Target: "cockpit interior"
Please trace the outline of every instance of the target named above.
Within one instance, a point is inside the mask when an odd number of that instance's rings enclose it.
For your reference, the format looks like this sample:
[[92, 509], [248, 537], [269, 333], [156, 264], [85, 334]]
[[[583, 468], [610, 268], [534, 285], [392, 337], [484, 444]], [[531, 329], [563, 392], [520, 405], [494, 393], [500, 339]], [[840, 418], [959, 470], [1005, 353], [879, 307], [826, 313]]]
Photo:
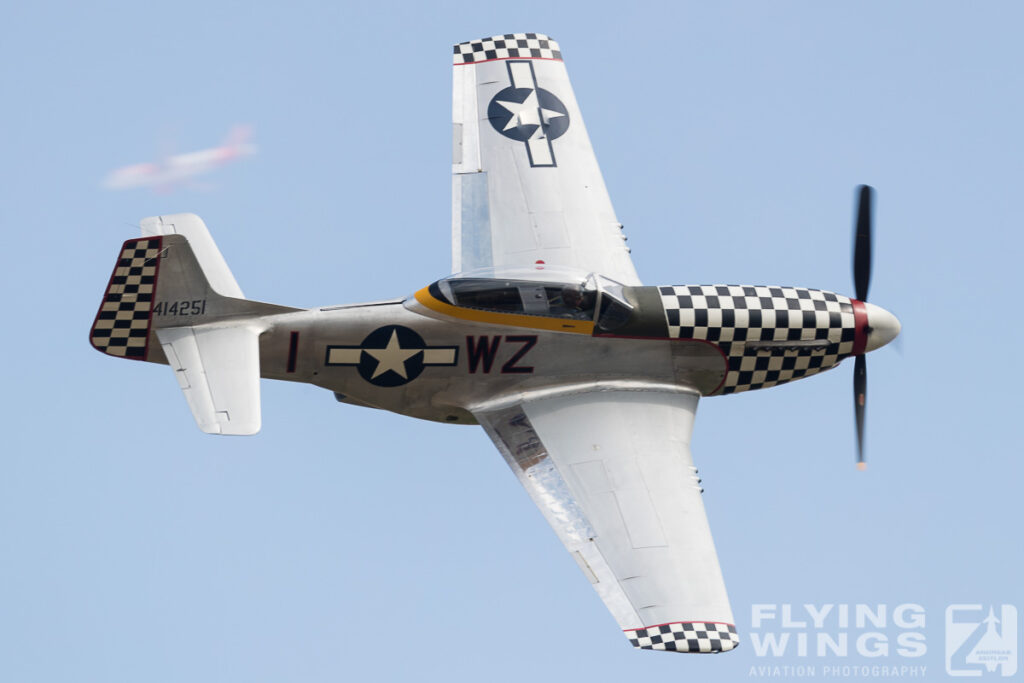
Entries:
[[611, 331], [627, 322], [634, 308], [624, 297], [622, 284], [591, 273], [583, 279], [554, 281], [492, 277], [456, 276], [438, 282], [432, 289], [448, 303], [458, 307], [502, 313], [591, 321], [602, 331]]

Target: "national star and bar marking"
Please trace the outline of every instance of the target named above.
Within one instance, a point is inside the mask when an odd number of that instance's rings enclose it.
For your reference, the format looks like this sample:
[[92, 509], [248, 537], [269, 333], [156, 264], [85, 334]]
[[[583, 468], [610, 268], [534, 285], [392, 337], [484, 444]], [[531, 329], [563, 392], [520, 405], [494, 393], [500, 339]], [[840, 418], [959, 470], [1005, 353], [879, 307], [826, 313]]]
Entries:
[[530, 164], [534, 167], [555, 167], [556, 163], [551, 141], [566, 133], [570, 121], [567, 108], [553, 93], [538, 86], [532, 62], [528, 60], [506, 62], [511, 85], [498, 92], [489, 103], [487, 116], [495, 130], [506, 137], [525, 143]]
[[403, 378], [409, 379], [405, 368], [405, 362], [412, 356], [422, 351], [422, 349], [408, 349], [402, 348], [398, 340], [397, 330], [393, 330], [387, 346], [383, 349], [367, 348], [363, 350], [379, 362], [370, 379], [374, 379], [386, 372], [395, 372]]
[[419, 376], [426, 366], [453, 366], [457, 364], [458, 346], [428, 346], [420, 335], [410, 328], [398, 325], [388, 325], [376, 329], [367, 336], [359, 346], [327, 346], [325, 366], [355, 366], [365, 380], [377, 386], [392, 387], [404, 385]]

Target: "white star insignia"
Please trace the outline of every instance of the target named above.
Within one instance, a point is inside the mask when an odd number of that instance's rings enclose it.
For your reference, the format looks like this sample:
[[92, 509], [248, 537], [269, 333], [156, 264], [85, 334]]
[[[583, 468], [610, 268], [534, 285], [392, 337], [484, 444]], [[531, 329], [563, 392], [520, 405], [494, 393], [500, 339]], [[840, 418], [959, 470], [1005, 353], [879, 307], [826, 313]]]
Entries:
[[522, 103], [494, 100], [500, 105], [508, 110], [512, 115], [503, 130], [504, 131], [523, 126], [533, 125], [538, 127], [531, 136], [531, 139], [543, 138], [544, 127], [548, 125], [551, 119], [564, 116], [565, 114], [540, 107], [536, 90], [532, 90]]
[[405, 363], [409, 358], [422, 351], [422, 349], [403, 349], [400, 345], [397, 335], [397, 330], [393, 330], [392, 335], [386, 347], [382, 349], [376, 349], [364, 348], [363, 350], [379, 362], [371, 378], [373, 379], [388, 371], [394, 371], [404, 379], [408, 379]]

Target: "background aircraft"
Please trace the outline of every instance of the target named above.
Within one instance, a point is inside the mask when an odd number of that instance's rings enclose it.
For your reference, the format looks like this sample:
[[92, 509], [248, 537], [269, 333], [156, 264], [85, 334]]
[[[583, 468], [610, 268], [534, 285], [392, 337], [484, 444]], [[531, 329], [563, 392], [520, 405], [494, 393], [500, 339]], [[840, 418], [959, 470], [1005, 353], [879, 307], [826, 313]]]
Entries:
[[206, 174], [224, 165], [255, 154], [257, 150], [256, 146], [249, 141], [252, 133], [251, 126], [239, 126], [232, 127], [222, 145], [192, 152], [170, 156], [155, 162], [135, 164], [117, 169], [108, 174], [103, 183], [104, 188], [117, 190], [144, 187], [151, 187], [159, 191], [168, 191], [178, 186], [188, 184], [198, 176]]

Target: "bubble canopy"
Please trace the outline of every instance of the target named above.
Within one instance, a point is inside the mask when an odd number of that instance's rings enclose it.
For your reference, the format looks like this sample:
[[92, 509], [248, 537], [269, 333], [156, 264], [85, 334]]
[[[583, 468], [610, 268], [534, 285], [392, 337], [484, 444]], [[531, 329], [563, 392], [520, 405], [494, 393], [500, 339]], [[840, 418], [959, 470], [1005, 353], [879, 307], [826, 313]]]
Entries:
[[457, 307], [500, 313], [588, 321], [593, 321], [599, 330], [609, 331], [622, 325], [630, 318], [633, 308], [624, 295], [622, 284], [597, 274], [564, 267], [488, 268], [462, 272], [434, 283], [429, 289], [447, 303]]

